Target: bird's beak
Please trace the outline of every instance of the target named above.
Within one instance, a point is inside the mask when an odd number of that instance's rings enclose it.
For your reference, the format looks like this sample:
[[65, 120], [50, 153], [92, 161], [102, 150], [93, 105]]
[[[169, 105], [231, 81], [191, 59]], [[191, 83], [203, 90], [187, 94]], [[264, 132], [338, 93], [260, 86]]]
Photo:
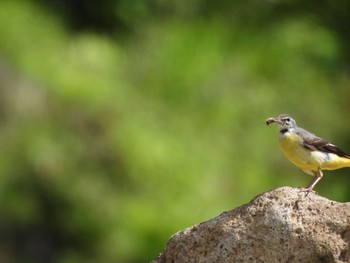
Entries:
[[282, 124], [281, 120], [277, 118], [269, 118], [266, 120], [266, 124], [269, 125], [276, 122], [276, 123], [281, 124]]

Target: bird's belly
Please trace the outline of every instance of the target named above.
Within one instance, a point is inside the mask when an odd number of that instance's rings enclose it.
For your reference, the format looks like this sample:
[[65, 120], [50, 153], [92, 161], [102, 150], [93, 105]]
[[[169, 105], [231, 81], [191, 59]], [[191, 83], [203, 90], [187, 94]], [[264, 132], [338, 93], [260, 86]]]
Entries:
[[332, 153], [327, 153], [319, 151], [311, 151], [304, 147], [300, 138], [294, 134], [291, 134], [287, 136], [281, 137], [279, 142], [282, 151], [287, 158], [294, 164], [306, 172], [310, 171], [325, 170], [331, 170], [338, 169], [344, 167], [350, 167], [350, 159], [343, 157], [337, 155]]
[[303, 170], [308, 171], [317, 171], [322, 165], [323, 161], [323, 157], [321, 152], [314, 151], [314, 152], [310, 151], [303, 146], [300, 138], [296, 134], [292, 134], [287, 137], [281, 137], [279, 141], [280, 147], [285, 156], [294, 164]]

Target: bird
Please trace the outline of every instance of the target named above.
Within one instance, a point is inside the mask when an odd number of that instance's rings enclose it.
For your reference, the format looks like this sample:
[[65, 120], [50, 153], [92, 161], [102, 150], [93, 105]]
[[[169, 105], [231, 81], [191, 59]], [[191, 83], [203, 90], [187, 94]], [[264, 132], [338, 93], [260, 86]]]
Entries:
[[302, 128], [298, 127], [295, 120], [287, 114], [281, 114], [277, 117], [273, 118], [268, 118], [266, 121], [267, 126], [273, 123], [277, 123], [279, 131], [279, 146], [286, 157], [295, 165], [308, 174], [312, 175], [313, 177], [312, 181], [303, 189], [308, 192], [312, 191], [316, 184], [322, 179], [323, 175], [322, 170], [333, 170], [346, 167], [350, 167], [350, 155], [347, 154], [335, 145]]

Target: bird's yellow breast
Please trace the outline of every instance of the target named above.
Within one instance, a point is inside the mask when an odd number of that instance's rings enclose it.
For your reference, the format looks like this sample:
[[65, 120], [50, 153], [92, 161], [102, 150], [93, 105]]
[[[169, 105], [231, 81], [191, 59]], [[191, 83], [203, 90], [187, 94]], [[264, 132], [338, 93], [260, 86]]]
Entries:
[[285, 156], [294, 164], [303, 170], [317, 171], [322, 162], [320, 159], [312, 155], [310, 151], [303, 146], [303, 140], [297, 134], [288, 132], [280, 137], [279, 142], [280, 147]]
[[350, 166], [350, 159], [344, 158], [332, 153], [326, 153], [318, 151], [311, 151], [304, 147], [302, 138], [295, 133], [291, 132], [287, 132], [279, 137], [279, 144], [281, 149], [284, 154], [290, 161], [301, 169], [305, 171], [316, 171], [320, 169], [331, 170]]

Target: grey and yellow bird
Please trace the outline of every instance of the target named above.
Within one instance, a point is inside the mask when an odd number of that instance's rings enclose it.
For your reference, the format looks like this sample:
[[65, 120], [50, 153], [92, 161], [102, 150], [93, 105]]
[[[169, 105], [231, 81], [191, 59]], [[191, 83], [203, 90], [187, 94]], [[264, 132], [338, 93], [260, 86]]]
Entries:
[[282, 151], [287, 158], [294, 164], [308, 174], [313, 175], [313, 179], [306, 188], [307, 191], [312, 191], [315, 186], [321, 179], [323, 175], [322, 170], [333, 170], [345, 167], [350, 167], [350, 156], [333, 144], [313, 134], [302, 128], [298, 127], [294, 119], [286, 114], [281, 114], [275, 118], [268, 118], [265, 123], [269, 125], [277, 122], [279, 130], [279, 144]]

